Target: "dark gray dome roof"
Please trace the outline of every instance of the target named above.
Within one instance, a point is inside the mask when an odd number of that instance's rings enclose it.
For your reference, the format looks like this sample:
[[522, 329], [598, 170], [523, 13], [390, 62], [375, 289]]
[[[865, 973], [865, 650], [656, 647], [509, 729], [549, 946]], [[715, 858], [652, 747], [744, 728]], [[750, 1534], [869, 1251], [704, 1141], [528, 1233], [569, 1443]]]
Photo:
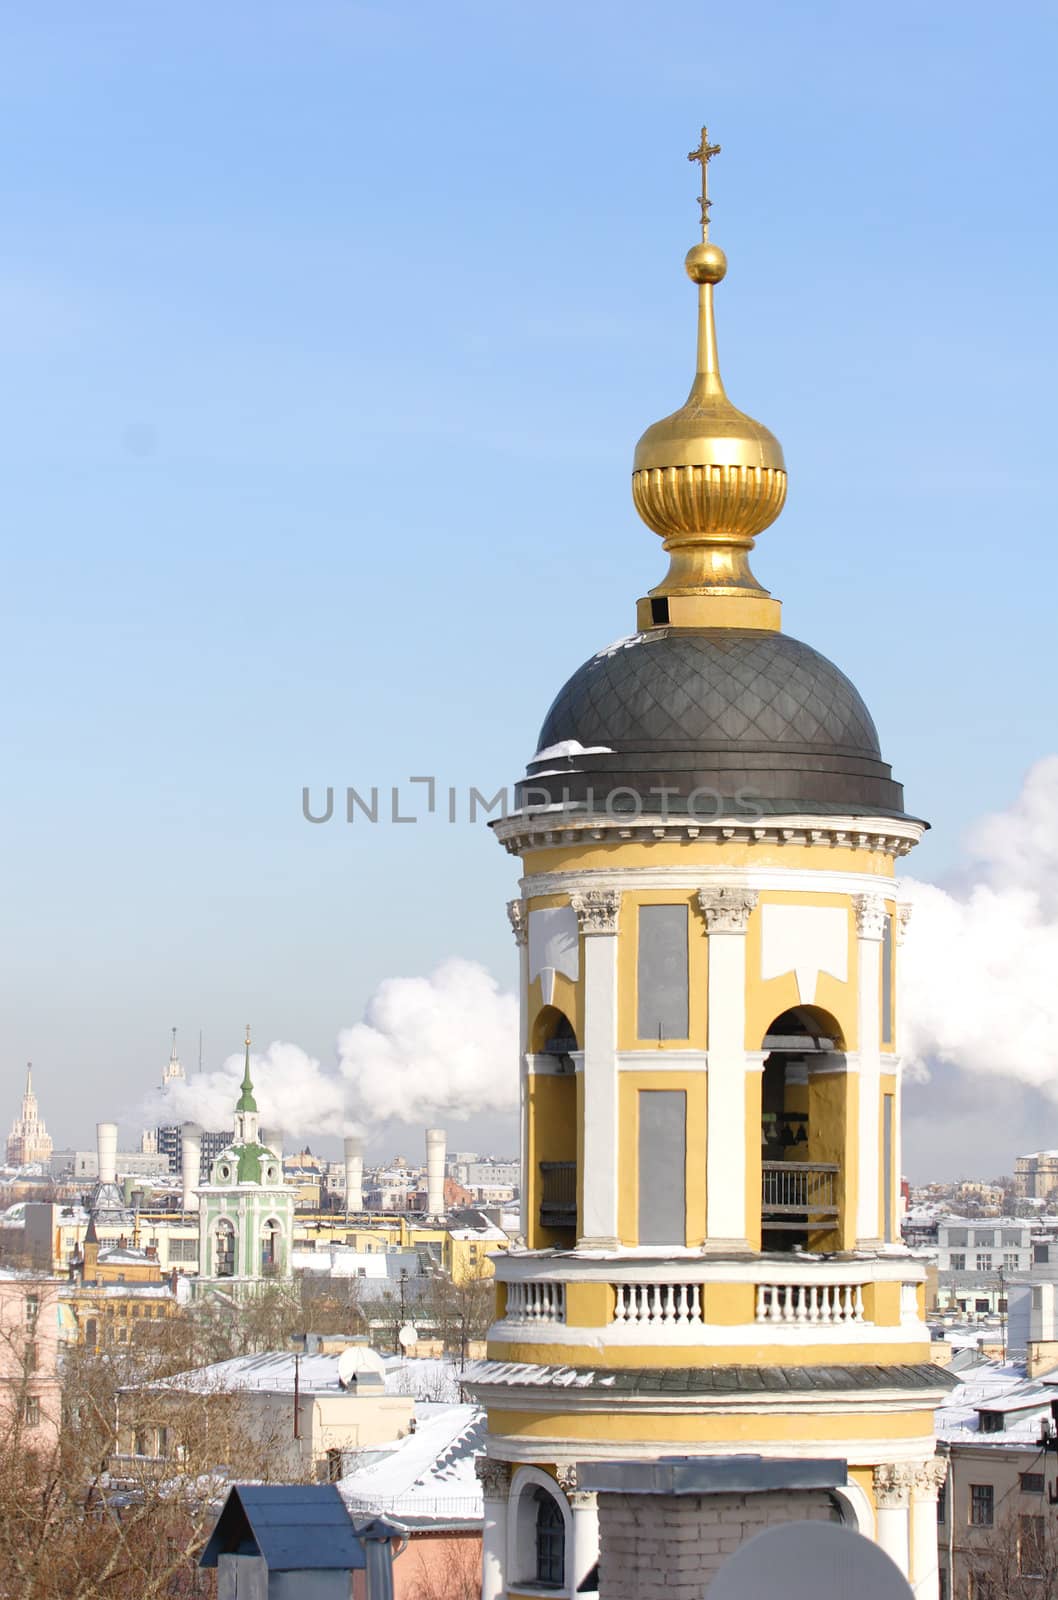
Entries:
[[739, 790], [753, 791], [762, 812], [903, 814], [902, 790], [883, 761], [873, 720], [852, 682], [819, 652], [776, 631], [724, 629], [654, 629], [627, 638], [593, 656], [566, 683], [547, 714], [523, 789], [523, 804], [566, 799], [600, 805], [611, 789], [628, 788], [627, 809], [635, 809], [637, 795], [647, 810], [651, 788], [675, 789], [667, 804], [676, 812], [694, 788], [710, 790], [733, 805]]

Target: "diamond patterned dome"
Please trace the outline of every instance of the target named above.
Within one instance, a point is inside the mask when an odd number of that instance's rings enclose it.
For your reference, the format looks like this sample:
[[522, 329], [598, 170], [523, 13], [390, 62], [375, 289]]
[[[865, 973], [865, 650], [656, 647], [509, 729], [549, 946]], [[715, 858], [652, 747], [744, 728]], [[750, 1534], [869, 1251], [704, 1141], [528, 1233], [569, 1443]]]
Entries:
[[622, 640], [593, 656], [567, 682], [548, 711], [523, 789], [550, 792], [552, 799], [585, 799], [596, 805], [611, 788], [629, 789], [628, 805], [661, 785], [673, 790], [672, 810], [695, 788], [711, 788], [728, 801], [742, 788], [754, 791], [763, 812], [788, 811], [903, 815], [902, 791], [882, 759], [874, 722], [851, 681], [817, 651], [776, 631], [725, 629], [654, 629]]

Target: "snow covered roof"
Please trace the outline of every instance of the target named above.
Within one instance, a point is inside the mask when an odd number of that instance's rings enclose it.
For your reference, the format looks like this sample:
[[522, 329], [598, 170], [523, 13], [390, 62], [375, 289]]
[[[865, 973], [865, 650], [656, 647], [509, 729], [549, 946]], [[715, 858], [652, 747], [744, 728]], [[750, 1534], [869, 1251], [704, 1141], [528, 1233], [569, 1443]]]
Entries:
[[[951, 1443], [971, 1443], [998, 1447], [1036, 1443], [1039, 1439], [1041, 1418], [1049, 1418], [1054, 1383], [1058, 1381], [1058, 1374], [1047, 1374], [1049, 1381], [1026, 1380], [1024, 1364], [1015, 1362], [980, 1361], [967, 1370], [958, 1385], [936, 1411], [936, 1431], [938, 1439]], [[1005, 1423], [999, 1431], [981, 1431], [981, 1413], [1002, 1416]]]
[[[239, 1357], [171, 1376], [151, 1386], [160, 1389], [173, 1389], [185, 1392], [266, 1392], [276, 1394], [293, 1394], [295, 1386], [295, 1360], [298, 1364], [298, 1385], [301, 1395], [331, 1395], [348, 1394], [352, 1400], [358, 1395], [355, 1386], [344, 1390], [339, 1380], [339, 1354], [320, 1354], [296, 1355], [292, 1352], [270, 1352]], [[383, 1375], [384, 1364], [379, 1356], [367, 1347], [351, 1346], [360, 1359], [359, 1368], [375, 1377]]]
[[484, 1453], [486, 1422], [484, 1411], [469, 1404], [437, 1405], [426, 1403], [416, 1406], [416, 1431], [388, 1446], [369, 1450], [362, 1465], [339, 1481], [337, 1488], [351, 1513], [365, 1512], [390, 1513], [401, 1521], [415, 1525], [479, 1524], [483, 1518], [482, 1489], [475, 1470], [475, 1460]]

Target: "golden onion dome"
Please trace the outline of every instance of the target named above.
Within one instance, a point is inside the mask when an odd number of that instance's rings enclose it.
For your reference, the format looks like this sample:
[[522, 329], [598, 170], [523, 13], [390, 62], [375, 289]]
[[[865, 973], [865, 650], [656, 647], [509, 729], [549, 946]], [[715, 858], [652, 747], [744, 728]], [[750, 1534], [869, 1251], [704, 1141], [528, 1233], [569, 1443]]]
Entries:
[[[749, 569], [748, 556], [756, 536], [778, 517], [786, 497], [786, 471], [781, 445], [769, 430], [733, 405], [727, 396], [719, 370], [713, 296], [727, 269], [725, 253], [708, 239], [707, 163], [721, 148], [710, 144], [703, 128], [701, 146], [688, 157], [702, 166], [702, 241], [689, 250], [684, 265], [699, 295], [697, 370], [688, 399], [680, 409], [648, 428], [636, 446], [632, 483], [634, 504], [643, 521], [663, 538], [671, 566], [662, 584], [650, 592], [650, 599], [668, 601], [662, 608], [641, 601], [641, 621], [679, 625], [778, 626], [779, 604], [770, 600]], [[717, 607], [712, 596], [752, 601], [752, 605]]]

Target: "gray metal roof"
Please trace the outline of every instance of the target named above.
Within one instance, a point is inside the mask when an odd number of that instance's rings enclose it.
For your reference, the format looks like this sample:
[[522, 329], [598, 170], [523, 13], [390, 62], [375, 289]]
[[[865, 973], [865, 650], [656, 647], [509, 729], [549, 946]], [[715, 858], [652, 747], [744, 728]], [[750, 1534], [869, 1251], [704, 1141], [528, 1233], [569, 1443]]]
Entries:
[[[598, 809], [609, 790], [625, 786], [644, 796], [655, 786], [674, 790], [667, 803], [675, 814], [693, 789], [707, 786], [732, 803], [741, 788], [755, 791], [762, 813], [904, 815], [902, 789], [881, 757], [877, 733], [868, 709], [851, 681], [818, 651], [781, 633], [761, 629], [659, 629], [637, 634], [594, 655], [564, 684], [547, 715], [524, 784], [560, 802], [564, 787], [573, 801], [591, 789]], [[528, 805], [547, 803], [534, 793]]]
[[270, 1572], [315, 1569], [344, 1570], [363, 1569], [366, 1565], [365, 1551], [340, 1495], [334, 1485], [239, 1485], [232, 1488], [199, 1562], [201, 1567], [215, 1567], [220, 1554], [263, 1555]]
[[834, 1392], [877, 1390], [921, 1391], [953, 1388], [956, 1382], [945, 1370], [930, 1363], [900, 1365], [804, 1366], [722, 1366], [683, 1368], [627, 1369], [552, 1367], [534, 1364], [486, 1361], [474, 1364], [466, 1373], [466, 1380], [471, 1387], [551, 1387], [584, 1389], [617, 1395], [658, 1396], [823, 1391]]

